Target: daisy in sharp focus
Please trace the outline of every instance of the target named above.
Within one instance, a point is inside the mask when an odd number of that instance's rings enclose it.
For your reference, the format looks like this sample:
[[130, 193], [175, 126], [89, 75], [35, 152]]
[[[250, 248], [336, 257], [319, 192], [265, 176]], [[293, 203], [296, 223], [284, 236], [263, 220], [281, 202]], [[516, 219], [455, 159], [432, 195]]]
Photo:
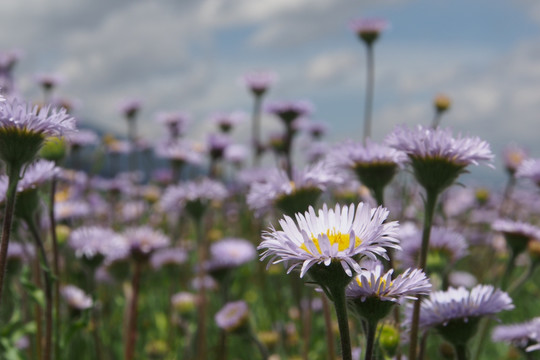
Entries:
[[276, 263], [285, 262], [289, 267], [288, 272], [301, 265], [300, 278], [304, 276], [311, 268], [327, 268], [333, 263], [340, 263], [344, 272], [350, 277], [355, 273], [361, 272], [361, 268], [357, 262], [358, 258], [364, 256], [375, 260], [379, 256], [387, 259], [386, 248], [400, 249], [397, 238], [397, 222], [385, 222], [388, 215], [388, 210], [380, 207], [374, 209], [361, 202], [356, 208], [353, 204], [341, 207], [338, 203], [333, 210], [324, 205], [316, 214], [312, 206], [305, 214], [296, 213], [296, 223], [290, 216], [285, 216], [279, 222], [283, 230], [276, 230], [272, 228], [263, 234], [263, 240], [258, 249], [265, 249], [260, 260], [270, 257], [270, 263]]

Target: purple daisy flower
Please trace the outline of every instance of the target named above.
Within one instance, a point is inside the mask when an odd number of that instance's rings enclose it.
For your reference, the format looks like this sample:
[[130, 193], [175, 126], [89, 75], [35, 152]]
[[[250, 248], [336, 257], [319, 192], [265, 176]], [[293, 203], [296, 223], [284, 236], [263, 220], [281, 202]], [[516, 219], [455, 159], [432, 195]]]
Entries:
[[118, 108], [121, 113], [128, 119], [133, 119], [137, 114], [140, 110], [142, 106], [142, 101], [139, 99], [126, 99], [128, 100], [124, 100], [119, 104]]
[[157, 157], [164, 158], [172, 161], [179, 162], [183, 164], [190, 164], [197, 165], [201, 163], [203, 159], [201, 153], [197, 151], [194, 145], [188, 141], [184, 140], [177, 140], [175, 141], [164, 141], [158, 144], [155, 148], [155, 152]]
[[120, 235], [112, 230], [113, 229], [97, 226], [91, 226], [87, 227], [82, 227], [78, 228], [71, 233], [68, 240], [68, 244], [75, 252], [76, 257], [91, 260], [96, 257], [101, 258], [113, 258], [120, 257], [126, 253], [128, 248], [124, 238]]
[[211, 120], [223, 133], [228, 133], [236, 126], [241, 123], [245, 121], [246, 117], [245, 113], [238, 111], [230, 113], [217, 113], [212, 115]]
[[93, 130], [87, 129], [82, 129], [78, 131], [70, 133], [66, 136], [67, 141], [71, 146], [75, 148], [79, 148], [84, 146], [95, 145], [98, 143], [99, 138], [97, 134]]
[[515, 174], [517, 178], [523, 178], [531, 180], [540, 187], [540, 159], [528, 159], [523, 161], [521, 165], [518, 168]]
[[500, 325], [494, 328], [492, 335], [492, 340], [495, 342], [503, 342], [511, 344], [523, 350], [532, 345], [531, 342], [537, 342], [538, 340], [534, 338], [535, 334], [540, 327], [540, 318], [535, 318], [525, 322], [506, 325]]
[[212, 244], [210, 248], [210, 259], [208, 263], [208, 272], [213, 273], [223, 270], [231, 269], [239, 267], [255, 259], [257, 255], [254, 245], [246, 239], [236, 238], [225, 238]]
[[226, 148], [230, 145], [231, 141], [229, 137], [225, 135], [221, 134], [209, 134], [207, 141], [207, 150], [211, 158], [215, 160], [218, 160], [223, 158]]
[[68, 114], [64, 108], [58, 109], [48, 106], [40, 108], [37, 106], [26, 103], [17, 99], [4, 101], [0, 109], [0, 134], [7, 132], [22, 132], [42, 135], [44, 138], [50, 136], [60, 136], [75, 129], [75, 119]]
[[298, 212], [305, 211], [309, 205], [313, 205], [321, 193], [326, 190], [328, 186], [342, 183], [344, 179], [338, 175], [330, 168], [326, 162], [320, 162], [307, 167], [301, 171], [293, 171], [292, 182], [283, 170], [277, 170], [267, 175], [266, 181], [262, 182], [254, 182], [250, 188], [247, 198], [247, 203], [251, 210], [255, 211], [257, 216], [261, 216], [271, 210], [274, 206], [278, 208], [289, 215], [293, 215]]
[[270, 86], [274, 84], [277, 79], [277, 75], [273, 72], [267, 71], [259, 71], [257, 72], [251, 72], [244, 75], [241, 82], [256, 96], [262, 96], [267, 91]]
[[[494, 315], [504, 310], [510, 310], [514, 308], [512, 300], [507, 293], [495, 288], [491, 285], [478, 285], [469, 291], [463, 287], [457, 288], [450, 287], [447, 291], [438, 291], [431, 293], [429, 298], [422, 302], [420, 316], [420, 327], [424, 329], [432, 328], [436, 328], [448, 339], [453, 343], [464, 343], [472, 337], [475, 323], [482, 317]], [[454, 338], [464, 339], [466, 341], [458, 341]]]
[[66, 302], [69, 307], [75, 310], [82, 311], [90, 308], [93, 306], [93, 302], [91, 298], [84, 291], [77, 287], [73, 285], [63, 285], [60, 291], [63, 298]]
[[379, 34], [388, 28], [389, 24], [387, 20], [379, 18], [362, 18], [350, 21], [350, 27], [358, 36], [361, 39], [369, 45], [373, 43], [378, 38]]
[[289, 126], [297, 119], [309, 115], [313, 112], [314, 108], [310, 102], [306, 101], [283, 101], [279, 102], [275, 102], [271, 103], [266, 106], [266, 111], [279, 117], [285, 124]]
[[177, 266], [182, 264], [186, 262], [188, 257], [186, 250], [176, 247], [174, 248], [162, 248], [155, 251], [151, 256], [150, 261], [152, 268], [156, 270], [161, 268], [167, 265], [173, 265]]
[[259, 246], [259, 250], [264, 250], [260, 259], [270, 258], [269, 264], [284, 262], [289, 266], [288, 274], [296, 267], [301, 266], [300, 277], [304, 276], [312, 267], [329, 267], [333, 262], [340, 263], [345, 273], [350, 277], [355, 273], [359, 273], [362, 269], [357, 262], [357, 256], [365, 256], [374, 260], [379, 256], [387, 258], [385, 247], [399, 249], [397, 237], [397, 222], [385, 222], [389, 213], [387, 209], [380, 207], [373, 209], [363, 203], [359, 203], [355, 210], [354, 205], [344, 206], [336, 205], [334, 209], [330, 209], [325, 205], [317, 214], [311, 205], [305, 214], [296, 213], [296, 222], [290, 217], [285, 215], [279, 222], [283, 230], [276, 230], [272, 227], [267, 231], [263, 233], [263, 240]]
[[248, 324], [249, 316], [249, 311], [247, 303], [243, 301], [228, 302], [221, 310], [216, 313], [215, 318], [216, 323], [218, 327], [228, 332], [233, 332], [238, 331]]
[[540, 228], [528, 223], [503, 219], [499, 219], [493, 222], [492, 227], [495, 231], [501, 232], [504, 236], [508, 245], [512, 250], [512, 255], [515, 256], [525, 250], [530, 240], [540, 240]]
[[181, 112], [172, 112], [168, 113], [159, 113], [157, 116], [157, 121], [162, 124], [166, 126], [169, 132], [170, 138], [176, 139], [184, 134], [186, 130], [186, 128], [190, 121], [190, 117], [187, 113]]
[[399, 303], [404, 299], [416, 300], [418, 295], [428, 295], [432, 287], [428, 279], [423, 271], [419, 269], [408, 269], [392, 280], [393, 269], [383, 273], [384, 267], [380, 262], [371, 261], [359, 264], [364, 268], [347, 287], [346, 294], [348, 299], [364, 302], [370, 298], [374, 298], [380, 301]]
[[47, 91], [51, 90], [60, 84], [64, 81], [64, 79], [61, 75], [57, 74], [45, 73], [35, 74], [35, 80], [37, 84], [38, 84]]
[[199, 203], [204, 206], [213, 201], [222, 201], [227, 197], [228, 193], [226, 188], [222, 183], [206, 178], [199, 181], [193, 181], [184, 183], [180, 185], [169, 186], [162, 195], [160, 202], [160, 207], [165, 211], [178, 211], [183, 209], [190, 204]]
[[233, 144], [229, 146], [225, 150], [224, 159], [238, 167], [241, 167], [245, 162], [248, 156], [249, 152], [247, 148], [243, 145], [239, 144]]
[[130, 249], [132, 256], [137, 260], [147, 260], [155, 250], [169, 246], [170, 242], [169, 238], [160, 231], [155, 230], [149, 226], [141, 226], [139, 227], [134, 227], [126, 229], [123, 233], [123, 236]]
[[88, 216], [91, 212], [90, 206], [86, 201], [70, 199], [65, 201], [56, 201], [54, 211], [55, 217], [57, 221], [61, 221], [69, 219], [77, 219], [82, 218]]
[[452, 184], [468, 165], [477, 165], [485, 161], [490, 167], [493, 156], [488, 143], [476, 137], [453, 137], [449, 129], [417, 127], [411, 130], [404, 126], [399, 126], [387, 137], [384, 143], [407, 154], [417, 180], [426, 190], [440, 192]]
[[503, 155], [503, 162], [508, 173], [512, 175], [515, 174], [518, 169], [525, 159], [526, 160], [528, 158], [528, 154], [526, 150], [519, 146], [515, 144], [511, 144], [504, 148]]

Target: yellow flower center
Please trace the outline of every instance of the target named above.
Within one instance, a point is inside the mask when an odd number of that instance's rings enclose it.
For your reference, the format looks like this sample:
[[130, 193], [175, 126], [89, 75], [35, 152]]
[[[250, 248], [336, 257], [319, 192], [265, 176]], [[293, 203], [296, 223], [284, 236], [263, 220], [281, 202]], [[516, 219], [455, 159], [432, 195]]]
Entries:
[[[350, 244], [350, 236], [348, 233], [344, 234], [339, 232], [336, 232], [335, 229], [331, 230], [329, 229], [326, 233], [331, 247], [337, 243], [338, 245], [338, 251], [343, 251], [348, 248], [349, 248]], [[320, 246], [317, 236], [312, 233], [310, 237], [313, 242], [318, 250], [319, 254], [322, 254]], [[355, 238], [355, 243], [354, 247], [358, 247], [363, 242], [357, 235]], [[307, 252], [311, 254], [304, 242], [300, 248]]]
[[[381, 290], [383, 290], [387, 288], [388, 286], [392, 286], [393, 282], [394, 281], [390, 281], [390, 284], [387, 284], [387, 282], [385, 278], [381, 278], [379, 284], [378, 289], [377, 287], [376, 295], [380, 295]], [[363, 288], [361, 279], [358, 276], [356, 279], [357, 283], [361, 288], [362, 286]], [[370, 277], [366, 277], [368, 281], [368, 283], [370, 287], [372, 286]]]

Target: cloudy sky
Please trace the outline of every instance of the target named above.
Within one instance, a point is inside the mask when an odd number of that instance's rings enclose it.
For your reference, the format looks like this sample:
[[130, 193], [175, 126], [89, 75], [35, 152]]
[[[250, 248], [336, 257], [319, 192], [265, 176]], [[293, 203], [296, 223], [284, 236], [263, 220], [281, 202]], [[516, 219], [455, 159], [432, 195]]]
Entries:
[[[154, 121], [157, 112], [182, 110], [192, 114], [193, 120], [190, 130], [194, 137], [203, 139], [210, 126], [204, 120], [216, 111], [251, 110], [251, 97], [237, 82], [242, 73], [256, 69], [272, 69], [281, 78], [269, 95], [269, 99], [309, 99], [317, 106], [313, 119], [330, 125], [329, 142], [335, 142], [346, 138], [361, 139], [365, 73], [365, 51], [347, 25], [353, 18], [374, 16], [386, 18], [392, 25], [376, 45], [376, 85], [373, 138], [380, 141], [396, 124], [429, 124], [432, 117], [432, 98], [440, 92], [452, 98], [452, 109], [442, 121], [458, 131], [479, 136], [489, 141], [497, 156], [506, 144], [514, 142], [529, 148], [531, 155], [540, 158], [540, 28], [540, 1], [529, 0], [289, 0], [2, 0], [0, 15], [0, 50], [20, 49], [24, 55], [17, 67], [15, 75], [20, 92], [29, 98], [40, 97], [34, 79], [35, 73], [57, 73], [66, 78], [57, 93], [79, 100], [77, 115], [83, 120], [121, 134], [125, 125], [118, 111], [118, 105], [123, 99], [138, 98], [144, 102], [140, 129], [151, 139], [159, 138], [164, 132]], [[268, 132], [279, 128], [277, 121], [269, 117], [264, 119]], [[235, 134], [240, 141], [245, 140], [250, 129], [247, 125]]]

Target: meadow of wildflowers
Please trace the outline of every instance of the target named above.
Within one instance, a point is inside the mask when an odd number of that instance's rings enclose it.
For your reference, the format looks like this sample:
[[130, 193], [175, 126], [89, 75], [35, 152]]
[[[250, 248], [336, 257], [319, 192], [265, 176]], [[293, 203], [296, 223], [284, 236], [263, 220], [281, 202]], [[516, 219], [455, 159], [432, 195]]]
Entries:
[[[434, 95], [432, 119], [420, 119], [416, 127], [398, 126], [380, 142], [372, 141], [372, 104], [375, 91], [375, 45], [389, 24], [381, 19], [360, 19], [349, 24], [367, 52], [363, 131], [332, 145], [323, 141], [327, 127], [309, 120], [316, 106], [307, 100], [283, 100], [271, 90], [278, 77], [272, 71], [246, 72], [241, 81], [246, 98], [252, 100], [252, 112], [213, 112], [205, 144], [190, 138], [191, 117], [188, 112], [163, 110], [155, 116], [155, 126], [162, 128], [162, 139], [152, 142], [138, 130], [144, 99], [130, 99], [118, 105], [116, 117], [125, 122], [126, 134], [106, 135], [80, 120], [70, 104], [57, 101], [54, 90], [62, 84], [61, 75], [37, 74], [34, 80], [43, 93], [43, 100], [21, 99], [11, 72], [21, 55], [10, 51], [0, 54], [0, 161], [0, 192], [2, 229], [0, 248], [0, 359], [166, 359], [346, 359], [540, 359], [540, 279], [536, 269], [540, 261], [540, 159], [530, 158], [525, 150], [509, 141], [505, 154], [493, 154], [488, 143], [474, 134], [457, 134], [445, 122], [445, 113], [453, 107], [447, 95]], [[483, 165], [506, 173], [508, 181], [505, 189], [461, 186], [461, 175]], [[283, 126], [280, 134], [263, 134], [261, 124], [263, 111]], [[250, 127], [250, 138], [235, 144], [230, 135], [239, 127]], [[495, 155], [503, 158], [505, 169], [492, 168]]]

